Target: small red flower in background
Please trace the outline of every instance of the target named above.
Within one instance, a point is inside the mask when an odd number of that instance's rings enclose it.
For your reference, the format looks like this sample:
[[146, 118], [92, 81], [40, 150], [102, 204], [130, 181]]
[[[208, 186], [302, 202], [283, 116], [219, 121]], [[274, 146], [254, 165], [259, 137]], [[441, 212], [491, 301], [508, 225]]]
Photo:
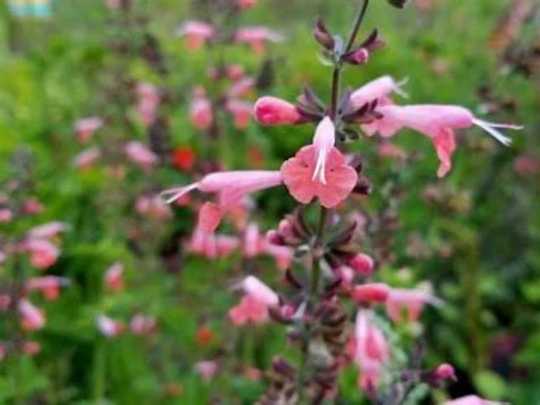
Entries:
[[212, 344], [215, 340], [215, 335], [213, 331], [211, 330], [209, 326], [205, 325], [202, 325], [197, 331], [195, 337], [197, 345], [200, 347], [208, 346]]
[[184, 170], [186, 171], [191, 170], [195, 162], [196, 156], [194, 152], [191, 148], [187, 147], [177, 147], [172, 153], [172, 162], [174, 167], [179, 170]]

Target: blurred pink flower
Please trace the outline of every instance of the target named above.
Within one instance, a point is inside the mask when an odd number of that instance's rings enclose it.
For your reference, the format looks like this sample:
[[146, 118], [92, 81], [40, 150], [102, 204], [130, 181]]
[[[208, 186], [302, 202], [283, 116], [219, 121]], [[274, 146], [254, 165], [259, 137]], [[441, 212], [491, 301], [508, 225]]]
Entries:
[[101, 332], [103, 336], [110, 338], [117, 337], [123, 333], [125, 326], [120, 322], [118, 322], [107, 316], [102, 314], [99, 314], [96, 319], [97, 328]]
[[37, 198], [31, 197], [24, 201], [22, 209], [24, 213], [30, 215], [34, 215], [42, 213], [44, 211], [44, 207], [43, 206]]
[[24, 242], [23, 248], [29, 253], [30, 257], [30, 261], [33, 266], [40, 270], [44, 270], [50, 267], [55, 264], [60, 253], [59, 249], [53, 244], [49, 241], [44, 239], [30, 239]]
[[149, 126], [154, 123], [156, 116], [156, 112], [159, 105], [160, 99], [160, 93], [156, 86], [149, 83], [141, 82], [136, 85], [136, 91], [139, 97], [137, 108], [138, 115], [140, 120], [145, 126]]
[[103, 126], [103, 120], [98, 117], [91, 117], [89, 118], [82, 119], [76, 122], [75, 127], [75, 131], [78, 138], [80, 142], [85, 142], [89, 141], [93, 134]]
[[386, 284], [382, 283], [370, 283], [366, 284], [360, 285], [355, 286], [351, 293], [352, 298], [358, 303], [362, 304], [369, 303], [384, 303], [388, 298], [390, 294], [392, 289]]
[[374, 266], [374, 261], [370, 256], [366, 254], [361, 253], [352, 257], [348, 262], [348, 266], [352, 268], [355, 272], [363, 276], [368, 276], [372, 273]]
[[6, 293], [2, 293], [1, 295], [0, 293], [0, 312], [6, 312], [9, 308], [11, 304], [12, 300], [10, 295]]
[[41, 346], [38, 342], [34, 341], [26, 341], [25, 343], [24, 341], [22, 348], [22, 352], [27, 355], [32, 356], [37, 355], [41, 350]]
[[227, 75], [227, 77], [231, 80], [238, 80], [243, 77], [245, 73], [244, 69], [241, 65], [237, 64], [233, 64], [228, 66], [226, 71]]
[[244, 96], [251, 91], [254, 87], [256, 83], [254, 79], [250, 77], [246, 77], [237, 81], [228, 89], [227, 93], [227, 97], [232, 98], [236, 98]]
[[259, 99], [254, 106], [254, 117], [260, 124], [268, 126], [291, 125], [302, 123], [303, 118], [296, 106], [284, 100], [274, 97], [267, 96]]
[[52, 222], [48, 223], [32, 228], [28, 233], [28, 237], [35, 239], [48, 239], [56, 237], [60, 233], [64, 232], [70, 229], [69, 225], [65, 223], [57, 221]]
[[355, 109], [359, 109], [366, 104], [376, 101], [378, 106], [389, 104], [391, 104], [390, 94], [395, 93], [405, 97], [408, 95], [402, 90], [402, 88], [406, 81], [396, 82], [391, 76], [383, 76], [366, 84], [352, 93], [350, 97], [350, 102]]
[[157, 325], [156, 321], [153, 317], [147, 316], [141, 314], [137, 314], [132, 317], [130, 324], [130, 328], [133, 333], [138, 336], [143, 336], [147, 335], [151, 333], [155, 330]]
[[18, 309], [22, 317], [21, 322], [21, 326], [23, 330], [28, 331], [35, 331], [40, 329], [44, 327], [46, 322], [45, 314], [43, 310], [36, 307], [32, 304], [31, 304], [25, 297], [18, 302]]
[[518, 173], [522, 175], [536, 174], [540, 173], [540, 159], [533, 156], [523, 155], [517, 157], [514, 161], [514, 170]]
[[4, 360], [6, 357], [8, 353], [7, 349], [4, 345], [0, 343], [0, 362]]
[[242, 10], [246, 10], [252, 7], [258, 3], [258, 0], [236, 0], [237, 2], [237, 6]]
[[214, 120], [212, 106], [211, 102], [205, 97], [196, 97], [191, 104], [190, 115], [190, 119], [193, 126], [198, 129], [202, 131], [207, 130], [212, 126]]
[[61, 287], [69, 285], [69, 280], [65, 278], [56, 276], [45, 276], [41, 277], [36, 277], [28, 279], [25, 284], [25, 288], [27, 292], [36, 291], [40, 291], [43, 295], [46, 300], [53, 301], [57, 299], [59, 295]]
[[252, 50], [258, 55], [260, 56], [264, 55], [266, 48], [266, 42], [279, 42], [283, 41], [283, 37], [279, 34], [267, 28], [263, 27], [246, 27], [238, 30], [235, 35], [235, 41], [238, 43], [245, 43], [251, 46]]
[[6, 223], [10, 222], [13, 218], [13, 213], [10, 209], [6, 208], [1, 208], [0, 211], [0, 223]]
[[176, 32], [177, 35], [185, 38], [185, 46], [188, 51], [192, 52], [197, 50], [204, 46], [207, 41], [216, 35], [216, 31], [214, 27], [208, 23], [197, 21], [188, 21], [179, 28]]
[[428, 304], [439, 306], [443, 304], [443, 301], [423, 291], [419, 290], [392, 289], [386, 301], [386, 308], [388, 315], [394, 322], [398, 322], [402, 321], [402, 309], [406, 309], [408, 314], [409, 321], [417, 321], [421, 314], [423, 307]]
[[159, 160], [158, 156], [155, 154], [146, 146], [142, 143], [137, 141], [133, 141], [128, 143], [125, 147], [125, 152], [130, 160], [141, 168], [146, 171], [150, 171], [154, 166], [158, 164]]
[[279, 305], [279, 299], [277, 294], [271, 289], [254, 276], [249, 276], [238, 286], [245, 294], [238, 305], [232, 308], [229, 312], [229, 317], [232, 323], [237, 326], [252, 322], [258, 324], [265, 323], [268, 319], [268, 308]]
[[211, 381], [214, 377], [218, 370], [218, 363], [215, 361], [200, 361], [195, 364], [195, 372], [200, 375], [203, 381], [207, 382]]
[[97, 147], [93, 147], [82, 152], [76, 156], [73, 163], [74, 167], [80, 170], [86, 170], [91, 168], [95, 161], [101, 157], [101, 151]]
[[450, 401], [446, 401], [444, 405], [504, 405], [504, 403], [500, 402], [489, 401], [481, 398], [475, 395], [471, 395]]
[[247, 128], [251, 120], [252, 112], [253, 107], [251, 103], [233, 99], [228, 101], [226, 105], [226, 109], [234, 116], [234, 123], [236, 128], [240, 130]]
[[170, 218], [171, 214], [171, 211], [168, 205], [158, 196], [148, 196], [145, 195], [137, 197], [136, 203], [136, 210], [138, 214], [156, 219], [157, 220]]
[[124, 270], [124, 266], [121, 262], [116, 262], [106, 271], [104, 280], [107, 290], [111, 292], [120, 292], [124, 290], [124, 281], [123, 274]]

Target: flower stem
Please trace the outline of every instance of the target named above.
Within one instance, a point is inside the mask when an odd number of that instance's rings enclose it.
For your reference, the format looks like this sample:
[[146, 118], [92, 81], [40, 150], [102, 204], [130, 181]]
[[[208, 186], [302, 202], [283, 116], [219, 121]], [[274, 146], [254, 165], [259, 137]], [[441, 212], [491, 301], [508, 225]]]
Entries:
[[359, 29], [363, 21], [365, 15], [367, 11], [369, 4], [369, 0], [363, 0], [363, 4], [359, 9], [356, 16], [348, 38], [347, 45], [345, 49], [345, 53], [349, 52], [353, 46], [359, 31]]

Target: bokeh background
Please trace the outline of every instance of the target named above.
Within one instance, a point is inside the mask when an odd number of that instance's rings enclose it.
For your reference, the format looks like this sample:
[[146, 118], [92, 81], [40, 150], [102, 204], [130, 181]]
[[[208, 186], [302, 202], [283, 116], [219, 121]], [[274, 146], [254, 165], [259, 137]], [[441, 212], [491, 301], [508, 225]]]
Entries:
[[[199, 2], [183, 0], [135, 1], [135, 22], [127, 26], [99, 0], [54, 0], [49, 15], [34, 17], [13, 15], [7, 2], [0, 2], [0, 203], [3, 207], [34, 196], [44, 207], [42, 214], [16, 216], [0, 224], [0, 249], [20, 238], [33, 226], [57, 220], [71, 227], [59, 237], [60, 257], [42, 274], [26, 260], [3, 259], [0, 269], [0, 291], [5, 293], [34, 274], [66, 277], [71, 281], [56, 301], [45, 301], [37, 294], [31, 301], [47, 312], [46, 327], [31, 333], [19, 331], [17, 310], [0, 313], [0, 340], [6, 346], [26, 338], [40, 344], [36, 353], [8, 353], [0, 362], [0, 404], [90, 404], [105, 403], [252, 404], [264, 390], [264, 381], [254, 370], [266, 370], [275, 354], [295, 357], [279, 326], [233, 328], [226, 313], [238, 298], [228, 287], [248, 271], [270, 280], [277, 275], [272, 259], [246, 260], [238, 256], [211, 261], [191, 255], [184, 247], [196, 220], [192, 209], [177, 206], [166, 218], [139, 213], [136, 198], [191, 181], [194, 174], [170, 157], [176, 149], [193, 151], [198, 168], [209, 158], [208, 141], [191, 124], [189, 111], [193, 88], [200, 84], [211, 90], [216, 85], [205, 73], [216, 58], [242, 64], [258, 80], [259, 89], [251, 95], [272, 94], [293, 101], [307, 83], [325, 100], [330, 96], [330, 69], [319, 62], [317, 45], [312, 38], [313, 20], [318, 13], [334, 31], [346, 34], [356, 2], [351, 0], [265, 0], [240, 16], [240, 24], [269, 26], [287, 39], [269, 46], [263, 58], [243, 46], [187, 52], [175, 29], [188, 19], [209, 17]], [[493, 121], [524, 124], [525, 130], [511, 133], [514, 143], [506, 149], [475, 128], [461, 134], [452, 172], [444, 179], [436, 179], [437, 160], [428, 139], [407, 130], [394, 138], [407, 157], [385, 158], [379, 156], [380, 141], [363, 137], [351, 147], [366, 158], [365, 173], [374, 185], [370, 199], [358, 201], [358, 211], [380, 219], [366, 249], [379, 257], [381, 278], [393, 285], [408, 287], [427, 284], [446, 305], [425, 310], [420, 322], [394, 327], [396, 351], [409, 354], [420, 333], [426, 346], [425, 363], [450, 362], [457, 367], [459, 380], [447, 389], [421, 396], [411, 403], [440, 403], [446, 398], [472, 393], [517, 404], [540, 404], [540, 33], [540, 8], [535, 1], [519, 0], [416, 0], [401, 12], [374, 0], [362, 33], [376, 26], [388, 44], [364, 67], [347, 69], [344, 83], [353, 89], [383, 74], [407, 80], [408, 103], [446, 103], [463, 105]], [[311, 138], [311, 127], [263, 128], [253, 122], [242, 132], [227, 123], [222, 138], [212, 146], [212, 155], [224, 168], [275, 168]], [[83, 149], [73, 130], [77, 120], [90, 116], [112, 117], [92, 142], [108, 150], [108, 165], [98, 163], [84, 172], [73, 167], [73, 160]], [[168, 95], [159, 112], [165, 124], [148, 128], [138, 122], [132, 86], [137, 82], [150, 82]], [[275, 227], [280, 217], [294, 209], [294, 202], [283, 189], [258, 194], [253, 216], [264, 230]], [[156, 329], [142, 337], [129, 333], [107, 338], [96, 326], [96, 317], [105, 314], [126, 324], [138, 312], [156, 319]], [[146, 143], [160, 156], [160, 164], [150, 172], [123, 162], [115, 145], [135, 140]], [[356, 383], [357, 372], [352, 367], [343, 378], [339, 404], [356, 404], [364, 401]], [[118, 261], [124, 265], [124, 288], [115, 294], [105, 290], [103, 277], [109, 267]], [[219, 368], [210, 382], [201, 377], [200, 369], [209, 360]]]

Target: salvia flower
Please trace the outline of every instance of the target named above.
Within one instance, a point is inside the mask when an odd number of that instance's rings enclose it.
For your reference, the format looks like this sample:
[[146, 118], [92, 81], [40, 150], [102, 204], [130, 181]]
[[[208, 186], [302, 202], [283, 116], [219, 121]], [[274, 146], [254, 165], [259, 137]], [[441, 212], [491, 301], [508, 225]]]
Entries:
[[36, 277], [28, 279], [25, 284], [25, 290], [29, 292], [33, 291], [37, 291], [41, 292], [46, 300], [53, 301], [57, 299], [60, 293], [60, 288], [69, 285], [69, 280], [65, 278], [56, 276], [44, 276], [42, 277]]
[[211, 102], [205, 97], [195, 97], [191, 104], [190, 111], [190, 118], [192, 125], [196, 128], [200, 130], [208, 130], [212, 126], [214, 119], [213, 111]]
[[127, 143], [124, 149], [127, 156], [130, 160], [144, 170], [149, 171], [155, 167], [158, 164], [159, 160], [158, 156], [154, 153], [145, 145], [141, 142], [135, 141]]
[[102, 335], [108, 338], [112, 338], [117, 337], [121, 335], [125, 329], [125, 325], [120, 322], [116, 321], [109, 317], [103, 314], [99, 314], [96, 319], [96, 324], [98, 329]]
[[93, 147], [83, 151], [76, 156], [73, 162], [73, 166], [81, 171], [90, 169], [93, 165], [101, 156], [101, 152], [98, 147]]
[[254, 118], [262, 125], [270, 126], [287, 125], [295, 125], [303, 122], [303, 116], [295, 105], [275, 97], [267, 96], [259, 99], [254, 106]]
[[195, 51], [199, 49], [205, 45], [207, 41], [216, 35], [216, 31], [214, 27], [208, 23], [197, 21], [188, 21], [181, 26], [176, 32], [177, 35], [185, 38], [185, 46], [187, 50], [191, 52]]
[[119, 292], [123, 291], [124, 287], [124, 280], [123, 276], [124, 270], [124, 265], [120, 262], [115, 263], [106, 271], [104, 280], [107, 290], [111, 292]]
[[407, 310], [408, 319], [411, 321], [417, 321], [421, 314], [423, 307], [428, 304], [436, 306], [443, 305], [443, 301], [431, 295], [424, 291], [418, 290], [392, 289], [386, 301], [386, 308], [388, 315], [394, 322], [398, 322], [402, 321], [402, 309]]
[[81, 119], [75, 123], [75, 130], [77, 137], [80, 142], [86, 142], [90, 140], [93, 134], [103, 126], [103, 120], [98, 117], [91, 117], [87, 118]]
[[50, 267], [55, 264], [60, 254], [60, 250], [52, 243], [45, 239], [30, 239], [24, 243], [24, 247], [30, 256], [31, 265], [40, 270], [44, 270]]
[[395, 79], [390, 76], [383, 76], [368, 83], [353, 92], [350, 97], [350, 102], [353, 108], [358, 109], [365, 105], [376, 101], [378, 105], [383, 105], [391, 103], [391, 97], [392, 93], [395, 93], [404, 97], [408, 97], [402, 88], [406, 81], [396, 82]]
[[151, 333], [156, 329], [157, 323], [153, 317], [147, 316], [141, 314], [137, 314], [132, 317], [130, 324], [130, 329], [132, 333], [138, 336], [145, 336]]
[[26, 299], [22, 298], [18, 303], [18, 309], [22, 317], [21, 322], [21, 326], [23, 330], [30, 331], [35, 331], [40, 329], [44, 327], [46, 322], [44, 311], [36, 307]]
[[271, 289], [254, 276], [249, 276], [238, 286], [245, 294], [240, 303], [229, 311], [229, 317], [232, 323], [236, 325], [243, 325], [250, 322], [258, 324], [266, 322], [269, 318], [268, 309], [279, 304], [279, 296]]
[[266, 48], [266, 42], [281, 42], [284, 38], [279, 34], [265, 27], [246, 27], [238, 30], [235, 35], [235, 42], [240, 43], [245, 43], [249, 45], [256, 54], [260, 56], [264, 55]]
[[474, 395], [470, 395], [450, 401], [446, 401], [444, 405], [505, 405], [505, 403], [499, 402], [490, 401], [483, 399], [478, 396]]
[[237, 129], [242, 130], [248, 127], [252, 116], [253, 107], [251, 103], [234, 99], [232, 99], [227, 101], [226, 105], [226, 109], [233, 115], [234, 119], [234, 124]]

